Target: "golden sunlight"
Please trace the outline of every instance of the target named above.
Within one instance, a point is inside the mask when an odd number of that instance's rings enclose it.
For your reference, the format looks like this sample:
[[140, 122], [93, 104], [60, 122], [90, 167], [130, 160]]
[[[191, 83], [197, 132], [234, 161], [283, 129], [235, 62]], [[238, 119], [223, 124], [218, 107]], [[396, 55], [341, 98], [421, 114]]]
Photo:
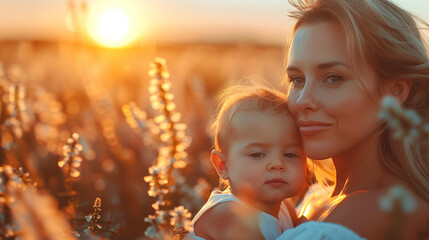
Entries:
[[110, 8], [96, 14], [92, 15], [88, 22], [88, 29], [89, 33], [95, 41], [102, 45], [107, 47], [116, 48], [123, 47], [128, 45], [136, 39], [138, 35], [138, 29], [134, 29], [130, 17], [130, 15], [123, 10], [118, 8]]

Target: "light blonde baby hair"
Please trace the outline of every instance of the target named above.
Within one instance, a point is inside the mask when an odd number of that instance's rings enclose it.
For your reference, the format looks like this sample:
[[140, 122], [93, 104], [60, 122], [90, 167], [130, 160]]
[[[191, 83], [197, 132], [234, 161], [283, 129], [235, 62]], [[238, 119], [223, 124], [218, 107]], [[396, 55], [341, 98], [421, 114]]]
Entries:
[[214, 148], [220, 152], [224, 152], [227, 151], [227, 142], [228, 136], [231, 132], [231, 120], [237, 112], [244, 111], [256, 111], [275, 114], [290, 115], [286, 101], [286, 94], [279, 91], [263, 83], [251, 81], [251, 82], [242, 83], [226, 88], [220, 96], [220, 102], [216, 117], [212, 125], [212, 129], [214, 133]]

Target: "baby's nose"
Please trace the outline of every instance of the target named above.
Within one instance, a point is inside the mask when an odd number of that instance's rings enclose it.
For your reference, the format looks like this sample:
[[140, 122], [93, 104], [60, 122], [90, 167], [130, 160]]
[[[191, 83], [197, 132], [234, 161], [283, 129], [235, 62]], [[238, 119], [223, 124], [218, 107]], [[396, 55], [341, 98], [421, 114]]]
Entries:
[[285, 164], [280, 160], [274, 160], [276, 161], [272, 161], [269, 165], [269, 170], [285, 170], [286, 168]]

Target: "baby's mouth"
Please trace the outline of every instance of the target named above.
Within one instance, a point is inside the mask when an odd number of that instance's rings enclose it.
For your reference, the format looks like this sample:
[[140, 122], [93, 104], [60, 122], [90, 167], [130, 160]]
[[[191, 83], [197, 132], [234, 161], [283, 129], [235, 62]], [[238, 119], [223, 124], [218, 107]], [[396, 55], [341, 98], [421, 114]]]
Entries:
[[271, 179], [265, 182], [265, 184], [267, 184], [273, 187], [280, 187], [288, 183], [284, 180], [280, 178], [274, 178], [272, 179]]

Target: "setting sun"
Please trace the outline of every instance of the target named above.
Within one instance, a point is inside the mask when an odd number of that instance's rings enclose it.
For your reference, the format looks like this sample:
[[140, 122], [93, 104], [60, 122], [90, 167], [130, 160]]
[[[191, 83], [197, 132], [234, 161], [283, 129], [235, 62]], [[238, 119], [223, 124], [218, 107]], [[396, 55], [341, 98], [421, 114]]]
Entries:
[[124, 41], [126, 35], [129, 30], [129, 21], [125, 14], [121, 11], [117, 9], [113, 9], [105, 12], [100, 18], [98, 26], [99, 31], [101, 36], [106, 44], [111, 45], [117, 45]]
[[104, 46], [114, 48], [122, 47], [127, 45], [134, 41], [137, 37], [138, 33], [137, 29], [133, 29], [132, 20], [129, 13], [121, 9], [117, 8], [112, 8], [110, 9], [105, 9], [97, 14], [94, 14], [89, 21], [88, 29], [90, 34], [95, 41]]

